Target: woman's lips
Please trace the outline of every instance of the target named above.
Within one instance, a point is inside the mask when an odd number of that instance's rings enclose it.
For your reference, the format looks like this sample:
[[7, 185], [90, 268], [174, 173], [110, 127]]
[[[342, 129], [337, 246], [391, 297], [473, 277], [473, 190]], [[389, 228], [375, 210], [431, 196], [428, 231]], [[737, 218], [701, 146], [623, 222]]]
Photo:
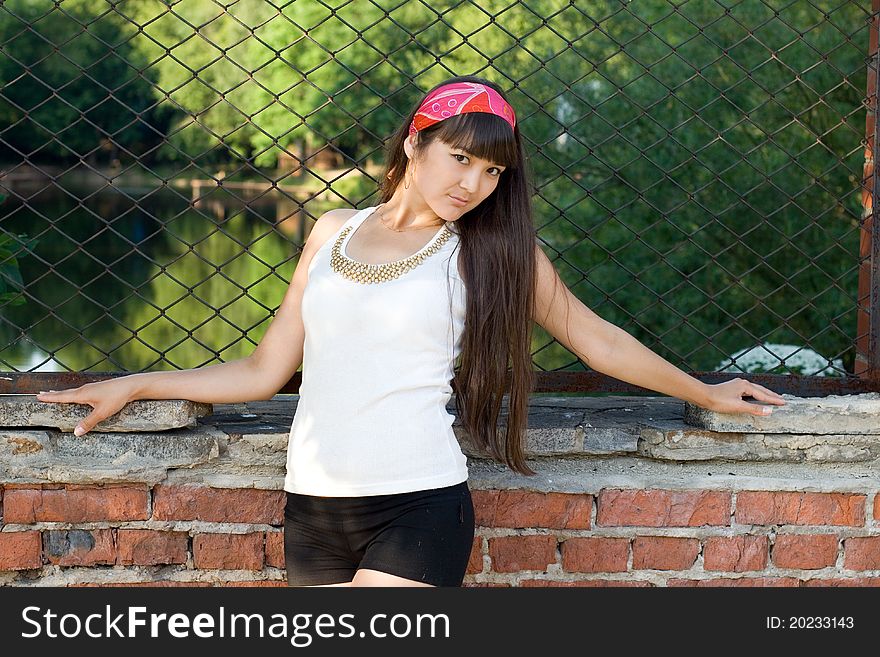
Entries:
[[451, 195], [448, 195], [452, 202], [459, 206], [463, 206], [467, 205], [467, 201], [463, 201]]

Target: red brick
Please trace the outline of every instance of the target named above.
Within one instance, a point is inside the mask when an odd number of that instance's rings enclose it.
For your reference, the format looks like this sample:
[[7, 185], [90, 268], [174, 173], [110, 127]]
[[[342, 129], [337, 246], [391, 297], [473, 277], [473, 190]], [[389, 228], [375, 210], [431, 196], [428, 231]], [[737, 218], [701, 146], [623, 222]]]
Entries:
[[765, 536], [740, 535], [742, 536], [725, 537], [713, 536], [705, 539], [704, 550], [704, 571], [723, 571], [738, 572], [764, 570], [768, 565], [769, 539]]
[[466, 571], [466, 574], [470, 574], [482, 572], [483, 568], [482, 541], [482, 536], [475, 536], [473, 542]]
[[778, 524], [811, 525], [864, 526], [866, 496], [862, 494], [773, 491], [742, 491], [737, 494], [735, 517], [737, 523], [763, 525]]
[[43, 532], [44, 551], [49, 563], [62, 566], [90, 566], [100, 564], [113, 564], [116, 560], [116, 549], [112, 529], [78, 530], [71, 530], [52, 530]]
[[870, 536], [866, 537], [851, 537], [844, 540], [844, 568], [852, 570], [875, 570], [880, 569], [880, 536]]
[[700, 541], [694, 538], [655, 536], [639, 536], [634, 538], [632, 546], [633, 553], [632, 570], [641, 569], [674, 570], [685, 570], [691, 568], [695, 562], [700, 550]]
[[591, 529], [592, 494], [545, 493], [517, 490], [472, 490], [477, 525], [488, 527], [526, 528], [583, 529]]
[[20, 532], [0, 532], [0, 571], [21, 570], [38, 568], [42, 567], [41, 540], [40, 531], [24, 531]]
[[621, 572], [627, 570], [629, 550], [629, 538], [593, 537], [575, 537], [565, 540], [561, 545], [562, 566], [564, 570], [570, 572]]
[[838, 536], [831, 534], [808, 535], [788, 534], [779, 534], [772, 548], [771, 557], [773, 562], [777, 567], [784, 568], [816, 569], [835, 565], [838, 549]]
[[287, 582], [283, 580], [254, 580], [250, 581], [236, 581], [222, 582], [214, 585], [220, 587], [287, 587]]
[[246, 534], [198, 534], [193, 539], [193, 555], [195, 567], [201, 569], [229, 569], [262, 570], [264, 562], [264, 536], [262, 532]]
[[69, 584], [68, 587], [156, 587], [210, 587], [213, 585], [209, 582], [194, 582], [168, 581], [161, 581], [135, 582], [128, 583], [124, 582], [100, 583], [83, 583]]
[[521, 587], [648, 587], [652, 586], [651, 582], [631, 580], [610, 580], [604, 579], [572, 581], [539, 580], [533, 579], [528, 580], [522, 580], [519, 585]]
[[880, 520], [880, 493], [876, 493], [874, 498], [873, 511], [873, 516], [874, 520]]
[[687, 491], [663, 490], [632, 490], [610, 489], [601, 491], [598, 500], [597, 526], [620, 526], [687, 527], [707, 525], [721, 526], [730, 524], [729, 514], [731, 494], [726, 492], [693, 490]]
[[188, 533], [182, 532], [129, 529], [120, 529], [117, 536], [118, 564], [132, 565], [185, 564], [187, 559]]
[[284, 520], [284, 508], [286, 501], [286, 494], [284, 490], [241, 489], [220, 489], [197, 485], [158, 485], [154, 488], [153, 517], [159, 520], [202, 520], [210, 522], [219, 522], [282, 525]]
[[880, 587], [880, 577], [856, 577], [852, 578], [814, 578], [801, 581], [801, 587]]
[[799, 586], [799, 580], [796, 578], [784, 577], [742, 577], [740, 578], [716, 578], [704, 580], [676, 579], [671, 579], [667, 581], [667, 586], [672, 587], [795, 587]]
[[530, 536], [511, 536], [490, 538], [488, 551], [492, 562], [492, 570], [496, 572], [516, 572], [526, 570], [534, 570], [545, 571], [548, 564], [556, 563], [556, 546], [557, 540], [555, 536], [537, 535]]
[[483, 582], [462, 582], [462, 588], [509, 588], [512, 586], [507, 583]]
[[284, 534], [281, 530], [277, 532], [266, 532], [266, 538], [265, 553], [266, 565], [279, 568], [285, 568]]
[[31, 524], [37, 522], [74, 522], [143, 520], [148, 518], [147, 506], [148, 500], [146, 489], [126, 487], [72, 487], [68, 490], [62, 489], [19, 489], [7, 490], [4, 502], [5, 523]]

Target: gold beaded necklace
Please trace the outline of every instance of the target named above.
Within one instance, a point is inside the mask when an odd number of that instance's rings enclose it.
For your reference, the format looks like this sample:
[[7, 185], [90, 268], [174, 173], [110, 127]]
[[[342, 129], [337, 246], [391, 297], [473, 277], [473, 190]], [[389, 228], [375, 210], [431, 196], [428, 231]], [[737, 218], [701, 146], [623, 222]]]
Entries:
[[354, 229], [353, 225], [348, 227], [339, 234], [331, 250], [330, 264], [332, 269], [350, 280], [361, 283], [377, 283], [395, 279], [422, 263], [426, 258], [436, 252], [451, 238], [452, 234], [445, 222], [442, 227], [431, 241], [418, 252], [404, 259], [388, 263], [376, 264], [363, 263], [352, 259], [342, 253], [342, 246], [349, 233]]

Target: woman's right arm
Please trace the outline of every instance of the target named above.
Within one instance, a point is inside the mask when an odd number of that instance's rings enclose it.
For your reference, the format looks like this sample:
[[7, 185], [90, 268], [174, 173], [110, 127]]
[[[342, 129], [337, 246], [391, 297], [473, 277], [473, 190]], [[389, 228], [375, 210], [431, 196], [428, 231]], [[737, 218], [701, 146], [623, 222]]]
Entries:
[[301, 301], [308, 277], [308, 268], [313, 256], [352, 214], [352, 210], [336, 209], [323, 214], [310, 231], [284, 298], [265, 334], [250, 356], [237, 360], [188, 370], [131, 374], [134, 399], [186, 399], [197, 402], [228, 403], [270, 399], [287, 383], [301, 365], [303, 357], [304, 329], [301, 314]]
[[195, 402], [218, 403], [231, 403], [269, 399], [292, 377], [302, 363], [304, 331], [301, 315], [301, 302], [308, 275], [308, 267], [314, 255], [330, 236], [334, 234], [356, 210], [338, 209], [325, 212], [313, 227], [307, 239], [284, 298], [264, 336], [250, 356], [232, 361], [193, 369], [137, 373], [83, 385], [77, 388], [39, 394], [36, 399], [46, 402], [81, 403], [93, 406], [93, 412], [80, 423], [86, 433], [104, 419], [116, 413], [130, 401], [141, 399], [187, 399]]

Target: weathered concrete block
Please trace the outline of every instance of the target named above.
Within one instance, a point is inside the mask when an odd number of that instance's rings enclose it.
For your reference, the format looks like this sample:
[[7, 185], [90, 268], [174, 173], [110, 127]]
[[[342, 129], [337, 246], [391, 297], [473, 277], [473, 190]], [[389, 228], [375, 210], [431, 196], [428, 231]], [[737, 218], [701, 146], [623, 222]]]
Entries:
[[127, 481], [155, 471], [162, 477], [169, 468], [188, 468], [216, 460], [219, 454], [219, 441], [222, 434], [211, 427], [202, 427], [196, 430], [174, 430], [163, 433], [114, 433], [90, 432], [81, 437], [52, 430], [0, 429], [0, 476], [5, 481], [35, 481], [44, 480], [70, 482], [108, 481]]
[[[187, 426], [195, 428], [198, 417], [211, 414], [213, 410], [212, 404], [198, 403], [187, 400], [137, 400], [128, 403], [117, 413], [100, 422], [92, 431], [119, 432], [144, 431], [151, 432]], [[47, 402], [38, 401], [35, 395], [0, 395], [0, 427], [24, 427], [33, 426], [56, 427], [63, 431], [72, 432], [78, 422], [91, 413], [92, 407], [86, 404]]]
[[771, 434], [719, 432], [688, 427], [677, 426], [673, 423], [667, 422], [641, 428], [638, 453], [649, 458], [677, 461], [729, 460], [735, 461], [798, 462], [812, 461], [825, 462], [845, 462], [872, 461], [880, 457], [880, 443], [874, 435], [862, 434]]
[[717, 432], [772, 434], [788, 433], [795, 434], [880, 434], [880, 393], [863, 393], [851, 395], [833, 395], [804, 398], [787, 394], [781, 395], [787, 403], [783, 406], [770, 405], [774, 410], [770, 416], [758, 416], [742, 413], [733, 414], [717, 413], [685, 402], [684, 423]]
[[637, 428], [633, 427], [594, 427], [585, 423], [583, 454], [623, 454], [637, 451], [639, 438]]
[[233, 462], [238, 466], [261, 466], [275, 464], [280, 460], [286, 460], [286, 452], [288, 440], [288, 432], [282, 433], [269, 433], [255, 434], [247, 433], [242, 435], [230, 434], [223, 458]]

